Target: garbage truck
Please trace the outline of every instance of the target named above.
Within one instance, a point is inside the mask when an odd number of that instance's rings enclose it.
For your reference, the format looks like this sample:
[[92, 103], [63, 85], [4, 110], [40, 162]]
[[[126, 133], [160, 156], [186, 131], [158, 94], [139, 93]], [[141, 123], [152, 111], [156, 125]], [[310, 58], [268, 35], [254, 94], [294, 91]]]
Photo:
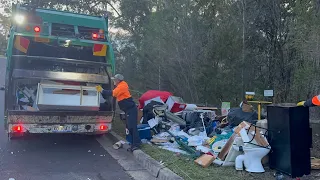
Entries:
[[6, 53], [6, 66], [5, 84], [2, 88], [5, 92], [5, 111], [4, 124], [9, 138], [25, 135], [31, 133], [76, 133], [96, 135], [105, 134], [111, 130], [115, 109], [115, 100], [111, 97], [102, 98], [95, 88], [96, 84], [102, 85], [104, 89], [113, 89], [111, 78], [115, 71], [115, 65], [114, 54], [108, 32], [108, 15], [94, 16], [50, 9], [39, 8], [29, 4], [12, 4], [12, 18]]

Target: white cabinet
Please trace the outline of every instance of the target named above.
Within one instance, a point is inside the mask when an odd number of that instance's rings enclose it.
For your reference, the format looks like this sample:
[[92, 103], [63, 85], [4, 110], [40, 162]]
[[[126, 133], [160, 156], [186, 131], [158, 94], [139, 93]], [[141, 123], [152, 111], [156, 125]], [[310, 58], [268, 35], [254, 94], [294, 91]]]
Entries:
[[43, 110], [73, 110], [94, 111], [98, 111], [100, 104], [100, 96], [99, 92], [97, 92], [95, 87], [81, 86], [66, 85], [46, 84], [39, 83], [38, 85], [37, 98], [36, 102], [38, 107], [40, 111]]

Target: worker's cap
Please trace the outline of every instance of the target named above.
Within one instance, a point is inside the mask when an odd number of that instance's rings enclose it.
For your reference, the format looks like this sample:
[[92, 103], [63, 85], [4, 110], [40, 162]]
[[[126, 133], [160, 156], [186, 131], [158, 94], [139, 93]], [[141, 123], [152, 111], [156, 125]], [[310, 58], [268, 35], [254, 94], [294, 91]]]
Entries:
[[124, 80], [124, 76], [120, 74], [117, 74], [113, 77], [110, 78], [113, 80], [120, 80], [120, 81]]

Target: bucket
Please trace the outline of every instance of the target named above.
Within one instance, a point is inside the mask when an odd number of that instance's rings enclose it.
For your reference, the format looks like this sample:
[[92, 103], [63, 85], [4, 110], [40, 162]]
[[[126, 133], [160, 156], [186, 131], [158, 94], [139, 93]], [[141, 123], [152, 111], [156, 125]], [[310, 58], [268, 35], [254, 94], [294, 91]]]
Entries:
[[114, 150], [115, 149], [120, 149], [123, 145], [124, 144], [120, 141], [116, 143], [113, 145]]

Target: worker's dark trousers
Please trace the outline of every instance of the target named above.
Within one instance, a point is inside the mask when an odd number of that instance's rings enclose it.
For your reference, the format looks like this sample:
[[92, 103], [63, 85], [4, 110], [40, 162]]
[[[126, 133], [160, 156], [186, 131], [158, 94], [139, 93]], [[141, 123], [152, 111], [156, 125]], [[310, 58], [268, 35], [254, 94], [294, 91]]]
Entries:
[[126, 129], [127, 127], [126, 134], [130, 135], [132, 139], [132, 143], [131, 146], [134, 147], [139, 147], [141, 143], [141, 140], [138, 132], [137, 125], [137, 114], [138, 116], [137, 108], [135, 107], [128, 109], [126, 113], [127, 114], [126, 123]]

